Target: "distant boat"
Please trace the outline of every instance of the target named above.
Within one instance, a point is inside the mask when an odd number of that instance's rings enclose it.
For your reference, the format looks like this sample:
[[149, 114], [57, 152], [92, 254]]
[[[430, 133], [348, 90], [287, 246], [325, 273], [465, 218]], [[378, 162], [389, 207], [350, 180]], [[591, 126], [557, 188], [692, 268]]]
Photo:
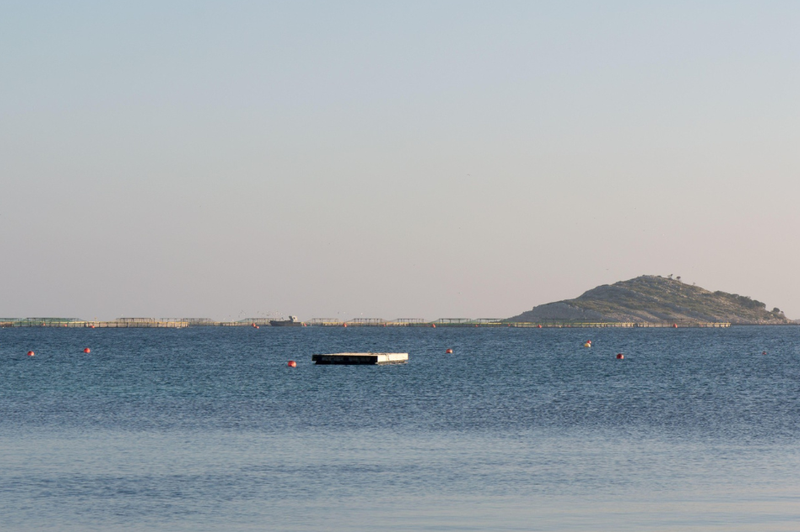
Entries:
[[296, 316], [289, 316], [289, 320], [272, 320], [269, 322], [270, 326], [302, 326], [302, 323], [298, 320]]

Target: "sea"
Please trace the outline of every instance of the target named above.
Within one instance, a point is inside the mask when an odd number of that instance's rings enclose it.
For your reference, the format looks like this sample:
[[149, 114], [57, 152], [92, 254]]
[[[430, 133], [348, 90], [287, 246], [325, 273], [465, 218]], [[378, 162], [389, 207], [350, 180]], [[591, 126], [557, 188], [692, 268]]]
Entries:
[[[694, 531], [800, 531], [800, 327], [741, 327], [722, 329], [589, 329], [366, 327], [123, 329], [0, 328], [0, 529], [4, 531]], [[408, 364], [383, 366], [315, 366], [311, 354], [347, 351], [408, 352]]]

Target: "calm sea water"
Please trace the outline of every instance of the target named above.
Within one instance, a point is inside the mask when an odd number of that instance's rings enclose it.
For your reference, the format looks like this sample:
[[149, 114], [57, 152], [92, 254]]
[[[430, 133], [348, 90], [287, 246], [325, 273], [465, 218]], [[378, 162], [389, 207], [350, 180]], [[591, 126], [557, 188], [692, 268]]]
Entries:
[[[800, 327], [641, 330], [581, 329], [262, 328], [258, 329], [114, 330], [0, 329], [0, 529], [5, 531], [164, 530], [335, 530], [750, 531], [800, 530]], [[311, 353], [339, 351], [409, 351], [409, 364], [383, 367], [313, 366]], [[289, 359], [299, 362], [295, 369], [285, 367]], [[590, 338], [594, 348], [581, 347]]]

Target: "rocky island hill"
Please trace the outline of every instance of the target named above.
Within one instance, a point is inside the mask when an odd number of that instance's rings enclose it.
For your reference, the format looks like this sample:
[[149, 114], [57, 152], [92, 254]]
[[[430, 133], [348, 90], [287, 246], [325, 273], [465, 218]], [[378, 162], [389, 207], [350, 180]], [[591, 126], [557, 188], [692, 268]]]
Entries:
[[725, 322], [737, 325], [752, 324], [775, 325], [792, 323], [778, 308], [768, 311], [765, 304], [745, 296], [718, 291], [712, 292], [696, 286], [683, 283], [677, 278], [645, 275], [630, 280], [599, 286], [586, 292], [577, 298], [539, 305], [528, 311], [506, 320], [510, 322], [532, 322], [562, 321], [579, 322], [631, 322], [635, 323], [676, 322]]

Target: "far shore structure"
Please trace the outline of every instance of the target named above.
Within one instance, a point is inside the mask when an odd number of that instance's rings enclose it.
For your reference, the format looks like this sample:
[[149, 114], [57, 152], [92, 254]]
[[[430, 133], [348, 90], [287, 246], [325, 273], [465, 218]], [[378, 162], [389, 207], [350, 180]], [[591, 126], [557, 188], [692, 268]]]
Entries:
[[797, 321], [790, 320], [778, 308], [768, 311], [765, 304], [747, 297], [718, 291], [712, 292], [696, 286], [683, 283], [679, 278], [646, 275], [629, 280], [596, 287], [576, 298], [535, 306], [531, 310], [510, 318], [442, 318], [431, 321], [420, 318], [358, 318], [350, 320], [341, 320], [330, 318], [316, 318], [303, 322], [292, 316], [287, 320], [271, 318], [247, 318], [235, 321], [218, 321], [207, 318], [120, 318], [108, 321], [102, 321], [52, 317], [0, 318], [0, 327], [120, 328], [251, 327], [271, 327], [288, 324], [305, 327], [442, 327], [587, 328], [605, 327], [626, 328], [679, 327], [724, 328], [734, 325], [798, 325]]
[[[312, 320], [300, 323], [302, 327], [410, 327], [437, 328], [448, 327], [499, 328], [504, 327], [517, 328], [609, 328], [701, 327], [726, 328], [732, 323], [724, 322], [586, 322], [552, 320], [535, 323], [525, 322], [475, 320], [467, 318], [445, 318], [432, 321], [421, 320], [410, 323], [398, 320], [386, 320], [376, 319], [369, 323], [356, 321]], [[32, 318], [17, 319], [5, 318], [0, 321], [0, 328], [15, 327], [82, 328], [110, 328], [117, 329], [140, 328], [177, 328], [202, 327], [254, 327], [276, 327], [267, 323], [259, 323], [254, 321], [218, 322], [214, 321], [200, 324], [189, 321], [180, 321], [149, 318], [138, 318], [135, 322], [122, 320], [100, 321], [69, 320], [61, 318]]]

